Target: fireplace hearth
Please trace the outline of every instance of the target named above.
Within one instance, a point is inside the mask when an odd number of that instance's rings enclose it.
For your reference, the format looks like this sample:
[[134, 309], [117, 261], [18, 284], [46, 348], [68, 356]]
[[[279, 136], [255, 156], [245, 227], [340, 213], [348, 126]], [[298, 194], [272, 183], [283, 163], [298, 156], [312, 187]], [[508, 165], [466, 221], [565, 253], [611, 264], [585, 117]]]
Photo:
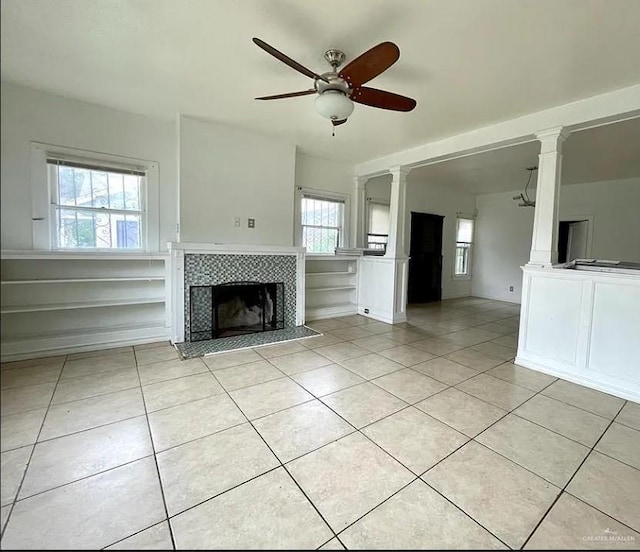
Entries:
[[198, 341], [274, 330], [284, 328], [284, 283], [279, 282], [267, 283], [251, 281], [231, 282], [215, 285], [204, 285], [190, 286], [190, 341]]

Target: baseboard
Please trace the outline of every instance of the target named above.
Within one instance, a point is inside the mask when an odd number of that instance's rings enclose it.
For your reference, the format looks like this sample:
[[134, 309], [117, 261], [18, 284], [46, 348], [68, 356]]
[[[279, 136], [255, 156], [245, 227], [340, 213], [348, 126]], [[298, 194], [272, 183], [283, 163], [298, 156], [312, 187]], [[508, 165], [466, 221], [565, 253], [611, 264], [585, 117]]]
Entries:
[[460, 298], [469, 297], [473, 296], [469, 293], [455, 294], [444, 294], [443, 292], [441, 299], [442, 300], [455, 299]]
[[358, 312], [355, 304], [349, 304], [349, 305], [333, 307], [310, 307], [305, 310], [305, 321], [319, 320], [356, 314]]
[[493, 300], [511, 303], [520, 305], [521, 301], [513, 299], [508, 299], [501, 297], [493, 296], [486, 294], [478, 294], [472, 293], [470, 296], [484, 299]]
[[514, 364], [531, 369], [575, 383], [599, 391], [624, 399], [640, 403], [640, 391], [629, 390], [599, 379], [595, 379], [547, 365], [518, 356], [514, 359]]
[[401, 317], [395, 319], [395, 321], [393, 317], [390, 317], [384, 313], [370, 309], [366, 309], [369, 312], [365, 312], [365, 307], [358, 307], [358, 314], [367, 317], [371, 318], [375, 320], [389, 324], [397, 324], [402, 323], [407, 321], [406, 314], [405, 312]]

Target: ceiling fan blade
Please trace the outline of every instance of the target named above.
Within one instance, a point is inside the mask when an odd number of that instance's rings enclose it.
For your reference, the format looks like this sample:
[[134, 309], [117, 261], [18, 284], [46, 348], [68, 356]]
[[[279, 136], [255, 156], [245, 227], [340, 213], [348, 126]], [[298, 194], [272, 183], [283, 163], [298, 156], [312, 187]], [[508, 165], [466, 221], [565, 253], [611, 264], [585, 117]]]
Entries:
[[333, 127], [341, 125], [347, 122], [347, 119], [341, 119], [337, 120], [332, 120]]
[[389, 110], [407, 112], [412, 110], [416, 107], [417, 103], [414, 99], [393, 93], [373, 88], [365, 87], [359, 87], [353, 91], [351, 98], [354, 102], [375, 107]]
[[257, 100], [266, 100], [281, 99], [295, 97], [308, 95], [317, 93], [315, 89], [311, 89], [309, 90], [297, 92], [289, 93], [260, 97], [254, 98]]
[[260, 39], [255, 37], [251, 40], [258, 46], [279, 60], [308, 77], [321, 80], [328, 83], [329, 81], [325, 78], [306, 68], [294, 60], [290, 58], [281, 52]]
[[347, 64], [340, 72], [340, 76], [346, 80], [352, 88], [356, 88], [377, 76], [383, 72], [399, 59], [400, 52], [398, 47], [393, 42], [383, 42], [372, 48]]

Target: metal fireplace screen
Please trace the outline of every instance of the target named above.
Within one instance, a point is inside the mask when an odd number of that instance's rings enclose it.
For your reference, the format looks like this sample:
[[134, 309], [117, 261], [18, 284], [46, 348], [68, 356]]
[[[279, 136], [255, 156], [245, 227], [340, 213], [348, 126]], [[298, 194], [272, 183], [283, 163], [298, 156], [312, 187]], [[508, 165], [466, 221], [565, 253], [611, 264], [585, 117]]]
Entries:
[[197, 341], [279, 329], [284, 328], [284, 283], [236, 282], [232, 282], [216, 285], [190, 286], [190, 341]]

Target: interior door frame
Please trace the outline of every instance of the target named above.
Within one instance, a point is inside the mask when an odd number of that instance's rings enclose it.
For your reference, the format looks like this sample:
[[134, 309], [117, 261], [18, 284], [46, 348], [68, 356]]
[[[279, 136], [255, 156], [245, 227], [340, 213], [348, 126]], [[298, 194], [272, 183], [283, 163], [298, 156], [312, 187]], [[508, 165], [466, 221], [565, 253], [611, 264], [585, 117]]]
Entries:
[[592, 258], [592, 241], [593, 235], [594, 215], [561, 215], [558, 220], [558, 224], [561, 222], [567, 222], [588, 221], [587, 232], [586, 250], [585, 254], [586, 258]]

